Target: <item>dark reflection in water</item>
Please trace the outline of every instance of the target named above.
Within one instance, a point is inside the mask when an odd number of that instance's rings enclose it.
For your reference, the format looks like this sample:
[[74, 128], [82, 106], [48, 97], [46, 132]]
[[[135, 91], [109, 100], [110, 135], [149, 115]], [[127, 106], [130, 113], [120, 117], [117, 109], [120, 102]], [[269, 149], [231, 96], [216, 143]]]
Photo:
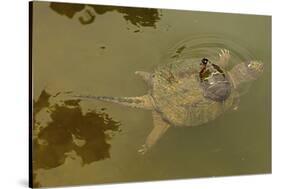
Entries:
[[43, 90], [40, 95], [37, 101], [34, 101], [34, 108], [33, 110], [35, 116], [41, 109], [42, 109], [49, 106], [49, 98], [52, 96], [49, 94], [44, 90]]
[[84, 9], [85, 7], [85, 5], [81, 4], [76, 4], [60, 3], [59, 3], [54, 2], [50, 3], [50, 8], [58, 13], [62, 15], [66, 15], [69, 18], [73, 18], [74, 15], [78, 12]]
[[88, 24], [93, 23], [96, 17], [96, 15], [102, 15], [108, 12], [115, 11], [116, 11], [122, 14], [124, 19], [134, 25], [138, 27], [151, 27], [156, 28], [156, 22], [160, 20], [160, 17], [159, 10], [150, 8], [135, 8], [111, 6], [93, 5], [74, 4], [53, 2], [51, 3], [50, 4], [50, 8], [59, 14], [64, 15], [65, 15], [69, 18], [73, 18], [76, 13], [80, 12], [81, 16], [78, 18], [81, 24], [85, 25]]
[[[51, 95], [43, 89], [37, 101], [34, 101], [34, 110], [33, 159], [33, 164], [35, 172], [34, 174], [35, 178], [34, 186], [39, 188], [40, 184], [36, 180], [36, 170], [41, 169], [49, 169], [57, 167], [63, 164], [68, 156], [73, 158], [73, 153], [82, 159], [82, 165], [105, 159], [110, 157], [110, 153], [109, 150], [111, 146], [108, 142], [116, 132], [120, 132], [120, 123], [109, 117], [109, 115], [104, 112], [104, 108], [99, 112], [93, 110], [89, 110], [84, 114], [79, 103], [81, 100], [66, 100], [55, 103], [54, 104], [50, 103]], [[49, 117], [44, 122], [40, 121], [41, 114], [45, 115], [42, 117]], [[52, 97], [58, 96], [57, 94]]]

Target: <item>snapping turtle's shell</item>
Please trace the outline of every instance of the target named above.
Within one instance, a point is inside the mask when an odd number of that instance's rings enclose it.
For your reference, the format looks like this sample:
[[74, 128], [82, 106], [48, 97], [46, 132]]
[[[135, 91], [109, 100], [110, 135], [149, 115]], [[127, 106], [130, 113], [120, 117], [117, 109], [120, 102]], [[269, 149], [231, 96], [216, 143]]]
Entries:
[[153, 83], [152, 96], [154, 100], [155, 106], [158, 112], [160, 112], [163, 118], [164, 119], [173, 125], [178, 126], [193, 126], [202, 124], [214, 119], [220, 115], [223, 111], [231, 106], [234, 100], [231, 94], [224, 103], [217, 102], [207, 98], [203, 96], [204, 92], [202, 87], [200, 84], [200, 79], [198, 74], [198, 70], [200, 70], [198, 60], [190, 59], [188, 60], [178, 60], [177, 62], [173, 62], [157, 69], [154, 74]]
[[232, 54], [230, 66], [251, 59], [247, 54], [232, 43], [213, 36], [211, 37], [206, 38], [197, 38], [200, 40], [185, 41], [172, 50], [165, 59], [166, 61], [156, 69], [153, 75], [152, 88], [151, 92], [156, 110], [161, 114], [163, 119], [174, 126], [194, 126], [202, 124], [215, 119], [226, 110], [232, 107], [237, 96], [237, 91], [233, 89], [228, 98], [223, 102], [218, 102], [204, 97], [204, 92], [199, 78], [200, 64], [202, 58], [207, 57], [213, 63], [217, 64], [219, 56], [220, 49], [229, 49]]

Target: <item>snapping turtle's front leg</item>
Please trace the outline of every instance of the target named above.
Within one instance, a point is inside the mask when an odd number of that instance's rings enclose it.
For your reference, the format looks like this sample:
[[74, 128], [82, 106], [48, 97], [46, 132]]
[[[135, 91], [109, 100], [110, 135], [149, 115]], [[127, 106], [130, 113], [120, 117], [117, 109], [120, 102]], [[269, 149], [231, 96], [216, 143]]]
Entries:
[[225, 69], [228, 65], [229, 60], [231, 56], [230, 55], [230, 51], [226, 49], [221, 49], [219, 55], [219, 63], [218, 61], [219, 66], [220, 66]]
[[143, 147], [137, 151], [140, 152], [138, 153], [144, 154], [161, 138], [170, 126], [170, 125], [161, 118], [160, 114], [155, 111], [152, 112], [153, 122], [154, 126], [152, 130], [146, 139], [145, 144], [141, 146]]
[[135, 74], [140, 76], [146, 83], [150, 88], [152, 84], [152, 74], [147, 72], [141, 71], [136, 71]]

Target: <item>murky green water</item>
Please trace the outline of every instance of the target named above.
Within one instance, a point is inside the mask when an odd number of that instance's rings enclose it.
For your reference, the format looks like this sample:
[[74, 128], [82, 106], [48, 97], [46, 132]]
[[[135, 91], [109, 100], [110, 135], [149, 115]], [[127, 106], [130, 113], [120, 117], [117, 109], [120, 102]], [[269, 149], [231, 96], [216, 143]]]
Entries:
[[[56, 4], [35, 2], [33, 12], [33, 70], [34, 128], [34, 173], [36, 186], [82, 185], [89, 184], [186, 178], [265, 173], [271, 172], [271, 17], [265, 16], [226, 14], [169, 10], [143, 9], [131, 9], [127, 8]], [[239, 44], [249, 49], [254, 56], [266, 65], [262, 77], [252, 84], [250, 89], [241, 99], [238, 111], [229, 111], [214, 121], [198, 127], [171, 128], [146, 156], [138, 155], [137, 150], [143, 144], [153, 125], [150, 111], [129, 108], [109, 103], [94, 101], [71, 101], [59, 97], [61, 92], [72, 91], [94, 95], [119, 96], [139, 96], [146, 93], [147, 87], [144, 83], [134, 72], [138, 70], [152, 72], [156, 66], [166, 61], [162, 59], [174, 45], [195, 34], [208, 34], [210, 33], [238, 40]]]

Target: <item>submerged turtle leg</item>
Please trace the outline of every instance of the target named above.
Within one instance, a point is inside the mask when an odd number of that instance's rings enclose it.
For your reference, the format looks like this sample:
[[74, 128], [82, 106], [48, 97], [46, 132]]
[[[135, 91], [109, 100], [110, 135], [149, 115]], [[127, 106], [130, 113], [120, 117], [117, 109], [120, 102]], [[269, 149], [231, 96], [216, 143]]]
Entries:
[[237, 111], [239, 107], [240, 102], [240, 98], [238, 93], [237, 91], [234, 95], [233, 108], [234, 111]]
[[75, 96], [71, 96], [74, 97], [82, 99], [94, 99], [107, 102], [110, 102], [134, 108], [150, 109], [149, 110], [153, 109], [153, 102], [152, 98], [150, 95], [146, 95], [137, 97], [114, 97], [100, 96], [82, 95], [79, 95]]
[[219, 66], [223, 67], [221, 68], [225, 68], [229, 65], [228, 64], [230, 58], [230, 54], [229, 50], [225, 49], [221, 49], [220, 51], [221, 51], [219, 54], [219, 63], [218, 61]]
[[147, 72], [141, 71], [136, 71], [135, 74], [140, 76], [148, 85], [151, 85], [152, 81], [151, 80], [151, 74]]
[[146, 139], [145, 144], [141, 146], [143, 147], [137, 151], [140, 152], [138, 153], [144, 154], [161, 138], [170, 126], [170, 125], [161, 118], [160, 114], [155, 111], [152, 112], [153, 122], [154, 126], [152, 130]]

